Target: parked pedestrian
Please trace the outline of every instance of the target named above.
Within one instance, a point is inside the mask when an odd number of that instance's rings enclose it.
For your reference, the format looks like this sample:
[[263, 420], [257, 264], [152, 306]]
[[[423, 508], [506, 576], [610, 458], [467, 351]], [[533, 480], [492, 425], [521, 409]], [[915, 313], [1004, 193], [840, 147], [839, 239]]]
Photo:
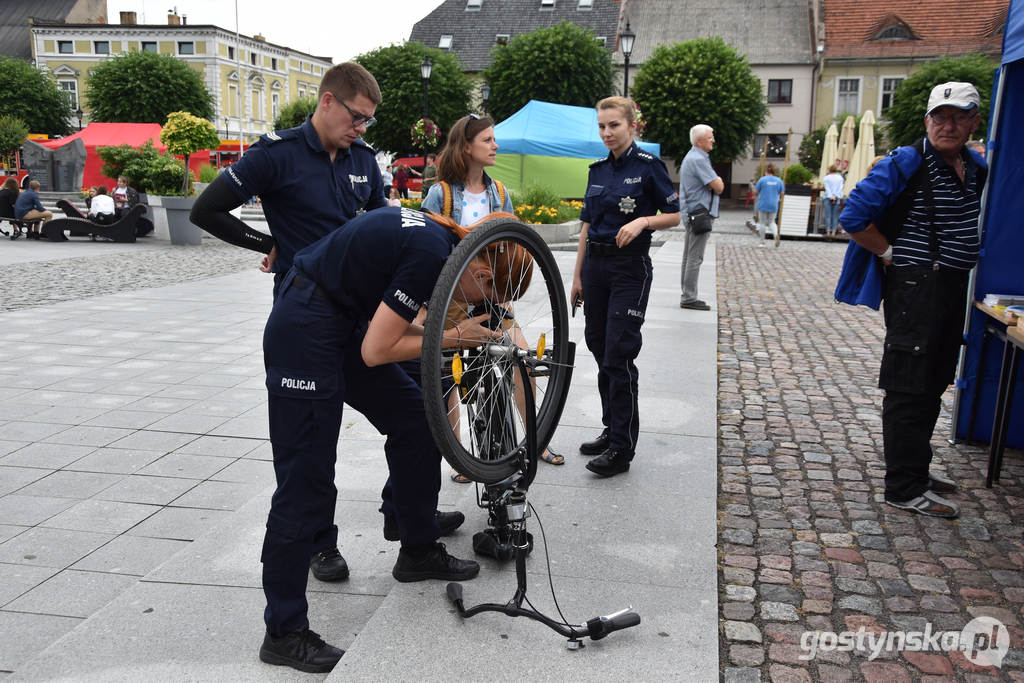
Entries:
[[710, 310], [710, 305], [698, 298], [698, 278], [707, 242], [710, 238], [712, 221], [719, 214], [719, 196], [724, 190], [724, 182], [712, 168], [709, 154], [715, 142], [713, 129], [705, 124], [697, 124], [690, 129], [691, 148], [685, 156], [680, 168], [680, 185], [679, 194], [687, 215], [685, 244], [681, 272], [681, 290], [680, 307], [695, 310]]
[[31, 224], [26, 235], [26, 239], [40, 239], [40, 224], [50, 221], [53, 217], [52, 212], [45, 209], [41, 203], [38, 193], [40, 188], [40, 183], [33, 179], [29, 184], [29, 189], [22, 190], [15, 202], [14, 209], [14, 217], [26, 221], [40, 221]]
[[824, 201], [826, 232], [826, 239], [834, 239], [838, 228], [841, 203], [843, 196], [844, 177], [839, 173], [837, 166], [834, 164], [829, 167], [829, 171], [823, 180], [825, 197]]
[[383, 187], [383, 192], [385, 199], [390, 199], [392, 195], [393, 178], [392, 169], [390, 164], [385, 167], [381, 174]]
[[403, 199], [409, 199], [408, 188], [409, 172], [404, 164], [396, 164], [393, 174], [394, 180], [394, 186], [397, 190], [399, 197]]
[[[941, 495], [956, 492], [956, 482], [929, 467], [933, 456], [930, 442], [941, 407], [941, 396], [952, 381], [961, 345], [970, 271], [978, 261], [980, 196], [986, 175], [984, 160], [964, 146], [980, 123], [980, 96], [971, 83], [949, 82], [937, 86], [931, 91], [924, 120], [927, 137], [918, 144], [900, 148], [884, 159], [851, 191], [839, 223], [859, 246], [879, 256], [887, 266], [884, 287], [884, 313], [886, 332], [878, 386], [885, 391], [882, 407], [883, 446], [886, 467], [884, 500], [891, 506], [926, 515], [951, 518], [959, 515], [959, 506]], [[857, 277], [844, 271], [843, 277]]]
[[108, 225], [114, 223], [116, 210], [114, 200], [108, 193], [108, 188], [104, 185], [99, 185], [96, 189], [96, 194], [92, 199], [90, 204], [88, 216], [94, 222], [103, 225]]
[[0, 220], [7, 219], [15, 219], [14, 208], [19, 194], [19, 187], [17, 179], [13, 176], [9, 176], [4, 180], [0, 194]]
[[426, 197], [429, 190], [436, 181], [438, 172], [437, 161], [437, 155], [431, 153], [426, 156], [425, 166], [422, 175], [423, 180], [421, 190], [421, 197]]
[[756, 207], [758, 217], [757, 224], [759, 239], [758, 247], [764, 247], [766, 232], [769, 228], [775, 240], [775, 245], [779, 246], [778, 233], [778, 226], [776, 221], [781, 197], [785, 194], [785, 186], [782, 180], [775, 175], [775, 168], [772, 163], [768, 163], [765, 169], [765, 175], [761, 177], [755, 185], [754, 191], [757, 198]]
[[581, 229], [570, 297], [573, 302], [583, 299], [586, 342], [598, 365], [598, 384], [604, 429], [598, 438], [580, 445], [581, 454], [598, 456], [586, 465], [587, 469], [604, 478], [627, 472], [635, 455], [639, 429], [638, 372], [634, 362], [643, 344], [641, 335], [653, 274], [649, 252], [652, 231], [673, 227], [679, 224], [679, 201], [663, 161], [636, 146], [636, 107], [632, 99], [615, 96], [597, 102], [598, 131], [610, 155], [590, 165], [581, 218]]

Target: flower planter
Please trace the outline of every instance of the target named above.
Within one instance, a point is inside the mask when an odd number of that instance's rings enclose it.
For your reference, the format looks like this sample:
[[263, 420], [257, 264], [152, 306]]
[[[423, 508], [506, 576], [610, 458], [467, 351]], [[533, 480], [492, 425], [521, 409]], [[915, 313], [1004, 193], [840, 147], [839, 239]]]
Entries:
[[169, 239], [173, 245], [201, 245], [203, 230], [189, 221], [189, 215], [196, 197], [151, 196], [151, 207], [153, 211], [155, 228], [154, 235], [159, 238]]

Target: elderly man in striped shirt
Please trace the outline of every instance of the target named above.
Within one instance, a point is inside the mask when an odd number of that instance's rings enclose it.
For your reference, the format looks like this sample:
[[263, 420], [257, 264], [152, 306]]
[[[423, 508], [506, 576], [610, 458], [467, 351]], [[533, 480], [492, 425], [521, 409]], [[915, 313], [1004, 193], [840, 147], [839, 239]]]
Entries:
[[882, 408], [885, 465], [885, 503], [924, 515], [952, 518], [959, 514], [959, 506], [942, 495], [956, 492], [955, 481], [930, 468], [932, 457], [930, 441], [941, 408], [941, 397], [952, 380], [962, 339], [968, 276], [978, 259], [980, 198], [986, 175], [984, 160], [964, 147], [980, 123], [980, 96], [970, 83], [951, 82], [936, 86], [931, 92], [924, 120], [927, 138], [911, 146], [901, 147], [879, 163], [851, 193], [839, 222], [859, 245], [877, 255], [885, 265], [884, 314], [886, 333], [878, 386], [885, 391]]

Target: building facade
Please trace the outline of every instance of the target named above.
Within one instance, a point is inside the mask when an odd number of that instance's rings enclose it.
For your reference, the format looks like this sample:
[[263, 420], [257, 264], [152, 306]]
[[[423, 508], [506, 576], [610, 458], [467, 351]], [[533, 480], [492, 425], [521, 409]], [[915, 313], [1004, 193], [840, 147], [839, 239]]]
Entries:
[[134, 22], [134, 13], [124, 12], [120, 24], [40, 24], [31, 26], [32, 57], [37, 65], [49, 71], [72, 103], [72, 109], [82, 109], [83, 126], [89, 122], [89, 114], [85, 98], [88, 76], [99, 64], [113, 56], [133, 51], [150, 51], [174, 56], [198, 72], [214, 100], [214, 125], [222, 139], [241, 138], [250, 141], [269, 130], [281, 107], [299, 97], [316, 96], [322, 76], [332, 65], [330, 58], [311, 55], [268, 42], [261, 36], [245, 36], [211, 25], [187, 25], [176, 15], [168, 15], [168, 25], [139, 25]]
[[925, 63], [942, 58], [978, 54], [991, 56], [995, 63], [1000, 53], [1009, 0], [975, 0], [944, 5], [940, 9], [914, 0], [823, 0], [825, 24], [824, 52], [818, 83], [815, 128], [847, 114], [858, 115], [869, 109], [881, 119], [894, 100], [895, 92], [902, 81], [920, 69]]

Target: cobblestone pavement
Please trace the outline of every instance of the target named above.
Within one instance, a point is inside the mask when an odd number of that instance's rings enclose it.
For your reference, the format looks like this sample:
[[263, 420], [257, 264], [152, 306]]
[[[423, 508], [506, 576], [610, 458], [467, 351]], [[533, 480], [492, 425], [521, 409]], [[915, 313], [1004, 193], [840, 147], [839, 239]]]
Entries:
[[[833, 303], [831, 295], [845, 248], [841, 244], [783, 241], [781, 248], [757, 248], [752, 234], [736, 227], [716, 234], [719, 308], [719, 482], [720, 654], [724, 681], [1024, 681], [1024, 541], [1024, 462], [1019, 451], [1008, 450], [1000, 485], [985, 490], [986, 449], [948, 443], [950, 391], [932, 443], [936, 456], [933, 465], [960, 483], [961, 518], [953, 522], [906, 513], [882, 504], [884, 470], [880, 416], [881, 392], [876, 386], [883, 328], [880, 313]], [[958, 630], [981, 614], [997, 618], [1010, 630], [1011, 650], [999, 669], [974, 666], [961, 652], [883, 652], [871, 661], [866, 652], [821, 652], [805, 662], [801, 640], [803, 632], [883, 631]]]
[[0, 311], [8, 311], [60, 302], [166, 285], [228, 274], [256, 267], [260, 259], [260, 254], [213, 239], [205, 239], [200, 246], [190, 247], [173, 246], [168, 242], [158, 245], [147, 245], [148, 249], [110, 254], [6, 264], [0, 270]]

